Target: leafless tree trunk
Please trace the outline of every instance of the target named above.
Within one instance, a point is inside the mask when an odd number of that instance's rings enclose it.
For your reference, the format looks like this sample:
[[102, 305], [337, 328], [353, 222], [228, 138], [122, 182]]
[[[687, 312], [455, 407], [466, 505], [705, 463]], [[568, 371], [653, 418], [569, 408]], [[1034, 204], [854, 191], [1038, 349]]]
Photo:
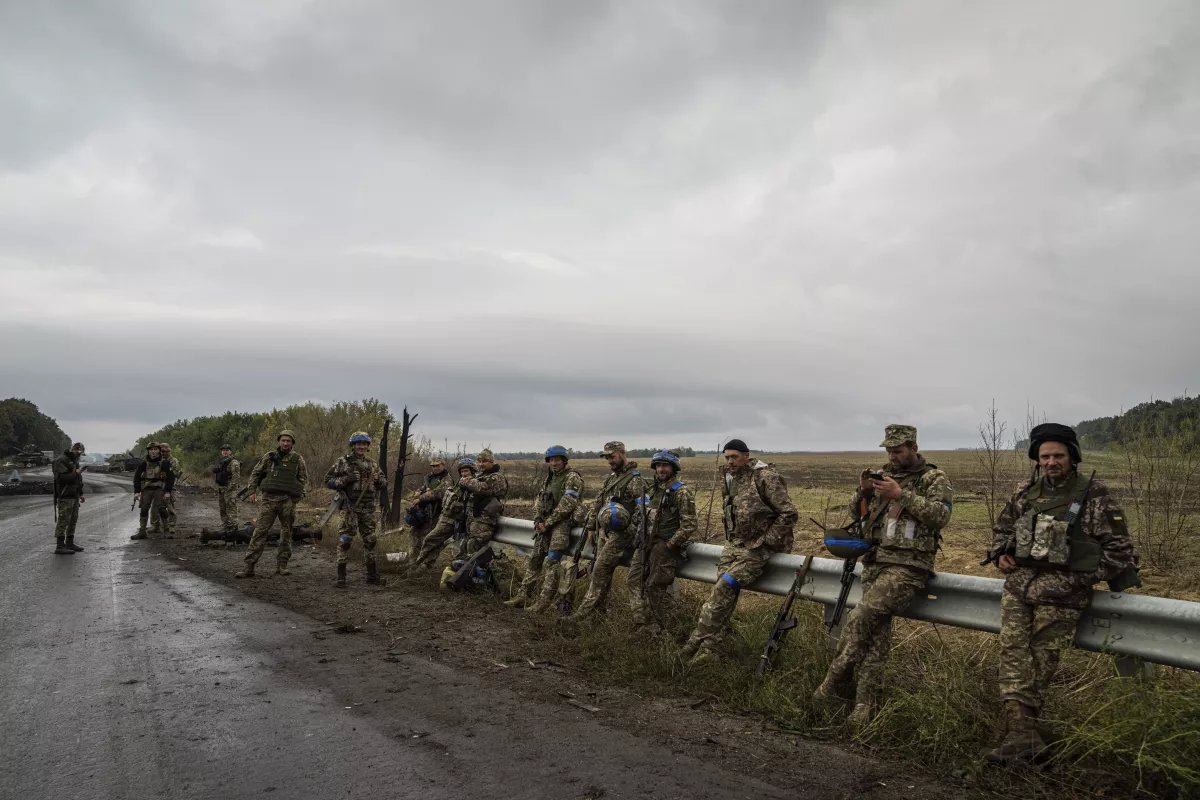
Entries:
[[[1011, 446], [1006, 439], [1008, 425], [1001, 418], [993, 400], [985, 420], [979, 424], [980, 445], [974, 452], [983, 476], [983, 487], [981, 491], [988, 516], [990, 526], [994, 527], [996, 520], [1017, 480], [1020, 471], [1019, 444], [1015, 439]], [[1027, 413], [1027, 427], [1032, 428], [1031, 418]]]
[[1177, 567], [1195, 552], [1197, 535], [1200, 531], [1196, 515], [1200, 497], [1200, 450], [1197, 446], [1197, 432], [1189, 421], [1185, 421], [1173, 432], [1149, 422], [1121, 426], [1118, 446], [1124, 460], [1127, 484], [1126, 512], [1136, 547], [1142, 558], [1156, 568]]

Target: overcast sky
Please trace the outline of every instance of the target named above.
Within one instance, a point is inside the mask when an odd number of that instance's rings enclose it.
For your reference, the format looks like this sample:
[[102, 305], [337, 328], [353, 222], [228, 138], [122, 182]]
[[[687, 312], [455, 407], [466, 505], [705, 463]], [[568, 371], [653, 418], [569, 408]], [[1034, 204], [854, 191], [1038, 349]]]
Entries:
[[991, 399], [1015, 422], [1029, 405], [1068, 423], [1199, 386], [1200, 6], [1194, 0], [1118, 2], [711, 2], [238, 0], [94, 2], [9, 0], [0, 9], [0, 393], [29, 398], [93, 451], [123, 450], [137, 436], [180, 417], [372, 396], [419, 412], [421, 430], [435, 438], [506, 449], [595, 448], [614, 437], [634, 446], [686, 444], [707, 448], [734, 434], [759, 449], [874, 449], [888, 421], [917, 424], [925, 448], [971, 445]]

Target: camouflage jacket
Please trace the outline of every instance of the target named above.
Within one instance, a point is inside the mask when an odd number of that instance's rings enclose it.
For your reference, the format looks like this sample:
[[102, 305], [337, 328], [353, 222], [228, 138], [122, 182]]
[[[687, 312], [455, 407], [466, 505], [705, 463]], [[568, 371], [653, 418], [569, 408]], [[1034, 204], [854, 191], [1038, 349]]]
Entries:
[[68, 450], [57, 457], [52, 464], [55, 498], [57, 500], [78, 498], [83, 496], [83, 482], [82, 475], [79, 471], [78, 459], [72, 451]]
[[646, 483], [638, 471], [636, 462], [626, 461], [620, 470], [611, 472], [604, 482], [596, 498], [590, 505], [586, 526], [589, 531], [597, 530], [599, 513], [602, 507], [612, 499], [628, 509], [631, 519], [636, 519], [639, 512], [639, 502], [645, 497], [647, 489]]
[[344, 490], [352, 503], [358, 507], [369, 507], [374, 505], [376, 498], [376, 492], [386, 487], [386, 480], [377, 463], [369, 458], [350, 453], [339, 458], [327, 471], [325, 481], [329, 488], [336, 490]]
[[435, 516], [439, 514], [445, 491], [452, 483], [449, 471], [444, 470], [439, 474], [427, 474], [424, 478], [422, 487], [413, 498], [413, 503], [420, 505], [435, 504]]
[[[476, 517], [486, 516], [497, 520], [504, 510], [504, 502], [508, 489], [508, 483], [506, 477], [501, 473], [499, 465], [495, 465], [491, 468], [484, 471], [460, 484], [471, 493], [471, 516]], [[492, 504], [493, 500], [497, 500], [499, 504]], [[493, 510], [488, 512], [489, 506]]]
[[664, 481], [656, 478], [654, 484], [650, 487], [648, 503], [648, 521], [649, 529], [658, 538], [666, 539], [671, 547], [681, 551], [694, 538], [697, 528], [697, 520], [694, 491], [689, 485], [673, 478]]
[[[277, 448], [263, 455], [250, 473], [247, 489], [247, 494], [257, 494], [261, 486], [263, 491], [286, 493], [298, 499], [307, 494], [308, 476], [306, 462], [294, 449], [285, 454]], [[289, 476], [294, 475], [294, 483]]]
[[791, 549], [798, 512], [789, 498], [785, 481], [770, 464], [754, 459], [749, 465], [739, 468], [722, 467], [724, 486], [723, 513], [727, 539], [739, 541], [751, 550], [764, 545], [774, 552], [787, 552]]
[[227, 484], [223, 486], [218, 483], [218, 490], [222, 492], [235, 491], [240, 480], [240, 462], [232, 456], [227, 458], [222, 457], [219, 461], [212, 469], [214, 476], [218, 476], [223, 472], [227, 473], [229, 477]]
[[[1020, 566], [1005, 578], [1005, 591], [1029, 604], [1062, 606], [1081, 609], [1086, 607], [1090, 599], [1092, 585], [1100, 581], [1113, 579], [1125, 568], [1138, 566], [1138, 561], [1122, 510], [1103, 482], [1094, 479], [1078, 522], [1079, 530], [1100, 543], [1100, 567], [1093, 573], [1073, 572], [1051, 567]], [[1026, 497], [1036, 484], [1032, 482], [1018, 489], [1004, 507], [993, 529], [992, 554], [1014, 554], [1017, 543], [1017, 522], [1026, 514]], [[1043, 492], [1054, 487], [1043, 483]], [[1037, 481], [1047, 481], [1043, 475]]]
[[548, 530], [564, 522], [570, 521], [581, 501], [581, 496], [584, 490], [584, 483], [580, 474], [569, 466], [559, 473], [548, 470], [547, 478], [540, 493], [535, 500], [533, 512], [535, 522], [543, 522]]
[[[899, 468], [889, 463], [881, 471], [903, 486], [897, 500], [886, 501], [872, 491], [867, 497], [867, 518], [864, 522], [864, 536], [878, 544], [863, 559], [864, 563], [898, 564], [932, 572], [942, 530], [950, 520], [953, 504], [953, 487], [945, 472], [921, 459], [912, 469]], [[864, 491], [859, 487], [850, 504], [851, 515], [859, 517]]]

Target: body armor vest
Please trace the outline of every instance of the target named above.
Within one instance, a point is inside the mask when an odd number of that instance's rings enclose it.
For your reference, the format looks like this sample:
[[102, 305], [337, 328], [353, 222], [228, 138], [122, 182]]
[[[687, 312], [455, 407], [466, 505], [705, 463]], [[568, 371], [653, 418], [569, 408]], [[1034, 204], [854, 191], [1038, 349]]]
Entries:
[[279, 493], [286, 494], [294, 498], [299, 498], [304, 491], [299, 479], [299, 472], [300, 456], [293, 451], [285, 455], [277, 451], [273, 451], [279, 458], [268, 460], [268, 471], [258, 487], [265, 493]]
[[1093, 573], [1099, 568], [1102, 549], [1100, 543], [1082, 531], [1077, 519], [1076, 525], [1069, 525], [1067, 520], [1073, 504], [1080, 504], [1075, 514], [1082, 516], [1082, 505], [1089, 481], [1076, 472], [1062, 487], [1051, 487], [1042, 476], [1025, 496], [1025, 512], [1015, 523], [1016, 543], [1014, 557], [1019, 565], [1040, 568], [1060, 569], [1075, 572]]
[[169, 463], [161, 457], [157, 460], [146, 459], [145, 463], [146, 467], [143, 477], [142, 485], [144, 489], [161, 489], [165, 487], [166, 479], [169, 468]]
[[675, 481], [668, 485], [657, 485], [651, 489], [648, 511], [652, 518], [652, 529], [658, 538], [671, 539], [680, 528], [680, 520], [678, 510], [678, 501], [676, 493], [685, 485], [683, 481]]

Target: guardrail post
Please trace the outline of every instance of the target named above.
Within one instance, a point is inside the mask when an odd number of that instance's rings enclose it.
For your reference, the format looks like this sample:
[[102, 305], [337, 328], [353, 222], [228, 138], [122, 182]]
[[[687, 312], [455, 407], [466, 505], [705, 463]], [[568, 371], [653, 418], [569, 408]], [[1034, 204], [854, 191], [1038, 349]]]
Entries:
[[1124, 655], [1116, 659], [1114, 665], [1116, 675], [1120, 677], [1136, 677], [1140, 676], [1148, 679], [1154, 676], [1156, 665], [1136, 656]]

